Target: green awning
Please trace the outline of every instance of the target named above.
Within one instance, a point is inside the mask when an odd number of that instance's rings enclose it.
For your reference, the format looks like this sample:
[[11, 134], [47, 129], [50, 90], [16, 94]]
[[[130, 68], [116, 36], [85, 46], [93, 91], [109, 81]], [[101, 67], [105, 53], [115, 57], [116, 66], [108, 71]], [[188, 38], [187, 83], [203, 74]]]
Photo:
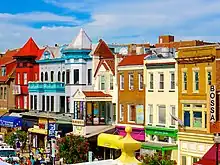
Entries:
[[142, 143], [141, 147], [142, 149], [155, 150], [167, 151], [170, 150], [176, 150], [178, 149], [178, 145], [176, 144], [172, 144], [166, 143], [168, 144], [163, 143], [151, 142], [146, 142]]
[[177, 138], [178, 129], [172, 128], [157, 127], [151, 126], [146, 126], [145, 129], [146, 134], [148, 135], [152, 135], [165, 136]]

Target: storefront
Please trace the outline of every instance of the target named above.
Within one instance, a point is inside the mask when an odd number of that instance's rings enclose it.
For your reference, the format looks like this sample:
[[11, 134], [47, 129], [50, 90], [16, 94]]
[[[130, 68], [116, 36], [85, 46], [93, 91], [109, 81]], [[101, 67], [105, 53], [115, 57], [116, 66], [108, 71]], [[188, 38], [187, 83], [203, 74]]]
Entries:
[[1, 128], [0, 132], [5, 133], [13, 131], [19, 129], [21, 129], [22, 125], [22, 119], [21, 117], [9, 116], [2, 116], [0, 119], [0, 128]]
[[178, 135], [179, 145], [178, 143], [179, 149], [178, 147], [179, 157], [180, 162], [177, 164], [184, 165], [192, 164], [199, 161], [209, 149], [213, 146], [214, 143], [213, 138], [214, 140], [214, 135], [210, 134], [203, 134], [184, 132], [179, 132]]
[[[144, 128], [138, 127], [133, 127], [132, 125], [132, 130], [131, 135], [133, 139], [140, 141], [145, 141], [145, 135]], [[125, 126], [115, 126], [116, 131], [118, 135], [125, 136], [126, 134], [125, 130]]]

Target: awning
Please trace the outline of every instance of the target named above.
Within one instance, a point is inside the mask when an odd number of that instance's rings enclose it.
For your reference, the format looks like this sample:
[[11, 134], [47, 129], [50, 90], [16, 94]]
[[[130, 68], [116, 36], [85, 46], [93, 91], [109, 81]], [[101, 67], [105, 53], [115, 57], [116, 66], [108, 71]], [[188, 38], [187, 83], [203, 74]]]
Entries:
[[21, 127], [22, 125], [22, 118], [21, 117], [9, 116], [2, 116], [0, 119], [0, 126], [5, 127], [12, 127], [10, 128]]
[[28, 131], [29, 132], [37, 134], [40, 134], [47, 135], [47, 130], [46, 129], [34, 128], [29, 128]]
[[141, 147], [142, 149], [155, 150], [167, 151], [168, 150], [176, 150], [178, 149], [178, 145], [176, 144], [172, 144], [166, 143], [168, 144], [163, 143], [149, 142], [146, 142], [142, 143]]
[[[216, 157], [216, 144], [214, 144], [206, 153], [202, 158], [201, 160], [193, 164], [196, 165], [213, 165], [211, 164], [215, 165]], [[220, 160], [220, 148], [219, 146], [218, 156], [218, 160]]]

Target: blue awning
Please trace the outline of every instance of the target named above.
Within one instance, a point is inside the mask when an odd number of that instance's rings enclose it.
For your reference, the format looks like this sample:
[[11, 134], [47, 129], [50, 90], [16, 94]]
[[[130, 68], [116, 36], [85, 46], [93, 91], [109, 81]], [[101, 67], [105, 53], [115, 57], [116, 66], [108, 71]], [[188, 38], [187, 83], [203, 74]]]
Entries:
[[2, 116], [0, 119], [0, 126], [5, 127], [12, 127], [10, 128], [21, 127], [22, 125], [22, 118], [21, 117], [9, 116]]

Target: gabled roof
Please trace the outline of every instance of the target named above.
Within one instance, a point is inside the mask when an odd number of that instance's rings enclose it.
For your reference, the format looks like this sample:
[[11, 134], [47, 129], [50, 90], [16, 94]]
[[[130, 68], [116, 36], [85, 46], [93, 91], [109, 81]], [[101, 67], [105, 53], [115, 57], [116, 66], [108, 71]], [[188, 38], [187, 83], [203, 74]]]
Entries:
[[106, 71], [109, 70], [111, 70], [112, 74], [115, 75], [115, 60], [113, 59], [101, 59], [99, 62], [99, 63], [94, 74], [94, 78], [96, 76], [98, 72], [102, 65], [105, 67]]
[[22, 57], [26, 56], [27, 57], [29, 56], [38, 57], [39, 51], [39, 49], [32, 37], [29, 38], [29, 39], [22, 48], [18, 51], [16, 55], [13, 56], [16, 57]]
[[13, 62], [13, 56], [17, 53], [19, 49], [15, 49], [13, 50], [7, 50], [5, 54], [4, 53], [3, 57], [0, 58], [0, 65], [4, 65], [8, 63]]
[[143, 54], [141, 55], [131, 55], [125, 56], [119, 64], [118, 66], [123, 66], [138, 65], [143, 65], [144, 63], [144, 59], [147, 55], [148, 57], [148, 54]]
[[81, 28], [79, 33], [75, 39], [68, 45], [66, 49], [88, 49], [90, 50], [92, 45], [92, 41], [91, 40], [83, 29]]
[[107, 44], [101, 39], [100, 38], [99, 43], [96, 48], [93, 54], [93, 56], [98, 56], [105, 59], [108, 58], [114, 58], [114, 54], [112, 52], [109, 48]]

